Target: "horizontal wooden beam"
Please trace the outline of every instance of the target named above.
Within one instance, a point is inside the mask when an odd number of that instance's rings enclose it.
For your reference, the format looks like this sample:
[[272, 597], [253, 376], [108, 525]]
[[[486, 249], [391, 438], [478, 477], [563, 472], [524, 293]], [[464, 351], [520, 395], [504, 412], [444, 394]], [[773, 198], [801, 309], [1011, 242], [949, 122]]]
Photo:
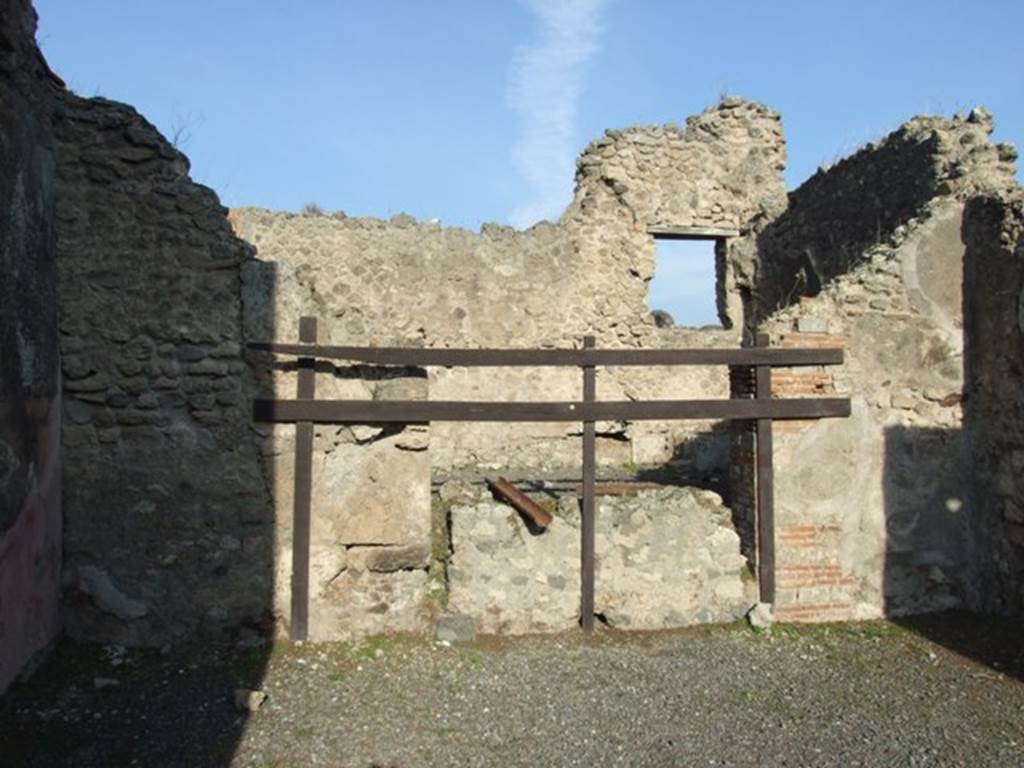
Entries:
[[686, 226], [672, 226], [650, 225], [646, 231], [657, 239], [674, 240], [701, 240], [737, 237], [741, 234], [738, 229], [714, 227]]
[[254, 406], [255, 421], [285, 423], [304, 421], [320, 423], [395, 423], [418, 424], [436, 421], [469, 422], [562, 422], [636, 420], [681, 420], [700, 419], [723, 420], [780, 419], [809, 419], [850, 416], [850, 401], [844, 398], [812, 398], [763, 400], [746, 399], [712, 400], [568, 402], [399, 401], [333, 400], [255, 400]]
[[623, 366], [720, 365], [747, 366], [764, 365], [787, 367], [842, 364], [844, 351], [840, 348], [811, 349], [759, 348], [718, 349], [473, 349], [368, 347], [333, 346], [269, 342], [248, 344], [250, 349], [294, 356], [344, 360], [382, 365], [472, 367]]

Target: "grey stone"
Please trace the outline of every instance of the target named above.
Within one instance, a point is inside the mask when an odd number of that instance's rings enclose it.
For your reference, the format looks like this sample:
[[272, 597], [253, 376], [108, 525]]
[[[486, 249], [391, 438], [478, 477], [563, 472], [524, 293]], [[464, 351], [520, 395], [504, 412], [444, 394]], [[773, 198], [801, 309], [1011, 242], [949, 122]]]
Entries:
[[178, 360], [188, 363], [197, 362], [204, 359], [208, 353], [202, 348], [193, 344], [182, 344], [176, 348], [176, 352]]
[[454, 502], [469, 503], [486, 500], [490, 494], [481, 486], [476, 486], [464, 480], [449, 480], [443, 484], [439, 490], [439, 496], [442, 501], [449, 504]]
[[359, 570], [366, 570], [385, 573], [426, 567], [429, 563], [430, 551], [426, 545], [418, 546], [392, 547], [385, 546], [375, 547], [366, 547], [354, 546], [347, 549], [347, 568]]
[[751, 627], [758, 629], [770, 629], [774, 622], [773, 606], [769, 603], [758, 602], [750, 608], [746, 614], [746, 618]]
[[98, 608], [119, 618], [126, 621], [141, 618], [147, 615], [148, 610], [145, 604], [140, 601], [129, 598], [114, 585], [109, 574], [104, 570], [98, 567], [90, 565], [83, 565], [78, 568], [78, 584], [80, 589], [91, 597], [94, 603]]
[[669, 328], [674, 326], [675, 322], [671, 314], [665, 310], [657, 309], [651, 312], [651, 317], [655, 326], [659, 328]]
[[472, 616], [460, 614], [444, 614], [437, 618], [435, 633], [436, 639], [449, 642], [473, 642], [476, 638], [476, 632], [475, 623]]
[[310, 609], [310, 639], [316, 641], [359, 639], [369, 635], [393, 632], [425, 633], [429, 630], [427, 597], [428, 577], [424, 570], [401, 571], [390, 573], [346, 570], [330, 582], [323, 592], [323, 597], [313, 602]]
[[64, 405], [65, 412], [70, 420], [76, 424], [86, 424], [91, 423], [94, 419], [96, 410], [94, 406], [84, 403], [77, 399], [69, 397], [65, 400]]
[[234, 703], [237, 710], [244, 712], [255, 713], [263, 704], [267, 698], [267, 693], [259, 690], [241, 689], [236, 689], [234, 693]]
[[797, 319], [797, 331], [804, 333], [828, 333], [828, 322], [826, 318], [811, 316], [802, 316]]
[[[395, 444], [402, 439], [395, 435], [365, 445], [341, 444], [324, 457], [314, 480], [313, 501], [319, 526], [314, 532], [315, 538], [323, 537], [339, 543], [354, 545], [368, 544], [429, 547], [430, 530], [430, 462], [426, 453], [401, 450]], [[277, 485], [286, 493], [291, 493], [285, 474]], [[289, 498], [282, 507], [287, 508]]]
[[186, 372], [191, 375], [212, 376], [226, 376], [230, 372], [228, 363], [218, 360], [206, 358], [198, 362], [186, 365]]
[[[627, 628], [655, 628], [687, 625], [705, 620], [728, 621], [741, 617], [751, 603], [743, 577], [745, 562], [727, 510], [715, 493], [685, 487], [648, 492], [632, 497], [603, 497], [598, 500], [596, 542], [597, 566], [595, 609], [615, 626]], [[563, 497], [556, 516], [543, 536], [530, 536], [519, 517], [504, 505], [493, 501], [451, 508], [452, 557], [449, 570], [449, 606], [456, 612], [472, 616], [481, 631], [496, 633], [561, 631], [577, 626], [579, 603], [579, 511], [575, 495]]]

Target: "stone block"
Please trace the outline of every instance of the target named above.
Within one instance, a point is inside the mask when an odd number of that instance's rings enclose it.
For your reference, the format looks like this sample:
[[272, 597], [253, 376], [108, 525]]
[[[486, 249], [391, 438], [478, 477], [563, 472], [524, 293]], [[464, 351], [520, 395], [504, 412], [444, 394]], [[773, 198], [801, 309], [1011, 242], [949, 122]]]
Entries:
[[464, 614], [446, 614], [439, 617], [436, 622], [435, 635], [438, 640], [450, 642], [472, 642], [476, 637], [475, 623], [472, 617]]
[[[402, 450], [396, 445], [402, 438], [400, 433], [364, 445], [340, 444], [316, 462], [312, 502], [316, 524], [314, 535], [332, 542], [349, 545], [384, 545], [429, 547], [430, 518], [430, 466], [427, 452]], [[292, 480], [286, 477], [277, 482], [291, 484]]]
[[348, 549], [347, 554], [348, 569], [356, 570], [365, 570], [385, 573], [405, 570], [426, 568], [429, 564], [430, 556], [430, 548], [421, 544], [415, 546], [393, 547], [389, 546], [377, 547], [363, 547], [355, 546]]
[[[645, 492], [634, 497], [599, 498], [596, 537], [597, 562], [595, 610], [614, 626], [651, 629], [715, 621], [730, 621], [742, 616], [752, 603], [743, 579], [745, 564], [729, 512], [715, 493], [690, 488]], [[561, 631], [577, 626], [580, 593], [579, 568], [580, 537], [578, 504], [574, 497], [565, 497], [552, 524], [543, 534], [531, 535], [513, 509], [493, 501], [451, 509], [453, 555], [449, 568], [450, 608], [472, 616], [481, 632], [514, 633]]]
[[104, 569], [91, 565], [83, 565], [78, 568], [78, 586], [80, 590], [91, 597], [97, 608], [118, 618], [123, 621], [127, 621], [144, 617], [148, 612], [147, 606], [143, 602], [128, 597], [114, 584], [110, 576]]
[[803, 333], [816, 333], [823, 334], [828, 332], [828, 322], [826, 318], [811, 316], [804, 316], [798, 318], [796, 322], [797, 331]]
[[541, 536], [531, 536], [517, 513], [509, 506], [496, 502], [484, 502], [470, 506], [456, 506], [451, 509], [451, 524], [453, 556], [449, 566], [449, 607], [454, 611], [472, 616], [481, 632], [518, 634], [567, 630], [577, 625], [579, 600], [579, 521], [557, 516]]
[[[343, 547], [336, 545], [326, 545], [314, 543], [310, 548], [310, 588], [311, 600], [315, 602], [323, 599], [329, 585], [344, 572], [348, 564], [347, 550]], [[275, 606], [280, 613], [286, 613], [290, 604], [293, 550], [288, 542], [286, 546], [278, 546], [275, 564]]]
[[312, 603], [310, 614], [310, 639], [316, 641], [351, 640], [374, 634], [397, 632], [423, 633], [429, 630], [429, 613], [427, 597], [429, 581], [425, 570], [384, 573], [346, 571], [333, 580], [326, 590], [323, 599]]

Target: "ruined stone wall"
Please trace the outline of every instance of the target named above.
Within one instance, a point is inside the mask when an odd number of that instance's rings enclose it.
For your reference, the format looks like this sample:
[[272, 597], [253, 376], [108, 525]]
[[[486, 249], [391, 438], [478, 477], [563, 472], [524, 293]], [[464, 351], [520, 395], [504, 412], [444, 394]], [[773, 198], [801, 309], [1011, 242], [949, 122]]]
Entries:
[[[590, 332], [603, 347], [739, 346], [741, 326], [715, 332], [655, 327], [647, 309], [647, 289], [655, 267], [652, 225], [729, 228], [754, 233], [785, 204], [781, 173], [785, 155], [778, 115], [761, 105], [731, 99], [688, 121], [685, 130], [673, 125], [617, 130], [590, 144], [579, 158], [575, 199], [557, 223], [543, 222], [523, 232], [488, 223], [477, 234], [399, 215], [388, 221], [334, 215], [273, 213], [250, 208], [231, 211], [236, 234], [254, 246], [258, 259], [243, 266], [246, 334], [251, 339], [295, 340], [300, 315], [317, 316], [321, 342], [330, 344], [483, 347], [574, 347]], [[317, 431], [314, 496], [314, 559], [317, 572], [311, 630], [314, 637], [424, 626], [423, 597], [430, 589], [426, 571], [448, 553], [423, 549], [430, 541], [429, 477], [476, 475], [497, 470], [534, 478], [578, 476], [580, 457], [580, 424], [435, 424], [429, 434], [325, 427]], [[433, 369], [424, 374], [339, 365], [323, 366], [316, 390], [321, 397], [513, 400], [577, 399], [581, 394], [579, 370], [525, 369]], [[603, 471], [672, 462], [691, 475], [720, 476], [728, 456], [728, 433], [709, 424], [598, 424], [598, 462]], [[598, 373], [598, 396], [603, 399], [728, 397], [729, 387], [726, 369], [605, 369]], [[290, 540], [293, 428], [263, 428], [279, 519], [280, 558], [286, 560]], [[294, 397], [295, 370], [262, 358], [260, 376], [265, 391]], [[361, 619], [337, 607], [363, 603], [380, 605], [380, 613]], [[375, 569], [366, 566], [366, 547], [386, 549]], [[278, 614], [287, 616], [287, 590], [278, 595]], [[721, 268], [736, 275], [723, 244]]]
[[56, 111], [57, 161], [57, 239], [60, 285], [60, 342], [63, 355], [65, 427], [65, 594], [68, 632], [78, 638], [159, 645], [192, 634], [214, 635], [266, 620], [272, 608], [274, 517], [251, 428], [252, 379], [242, 353], [240, 265], [252, 256], [247, 246], [233, 236], [214, 192], [189, 180], [187, 159], [129, 106], [102, 99], [83, 99], [64, 92]]
[[[988, 142], [991, 119], [980, 109], [964, 120], [915, 119], [888, 138], [817, 176], [786, 199], [780, 176], [786, 154], [778, 116], [763, 106], [730, 98], [679, 126], [615, 130], [589, 145], [578, 160], [576, 197], [559, 220], [521, 232], [492, 224], [475, 233], [397, 215], [390, 220], [236, 210], [227, 218], [212, 192], [188, 180], [186, 159], [129, 107], [64, 95], [57, 110], [61, 339], [65, 374], [68, 626], [76, 636], [154, 644], [195, 632], [217, 633], [289, 615], [294, 427], [250, 424], [250, 396], [295, 397], [295, 361], [242, 351], [245, 341], [295, 340], [300, 316], [316, 316], [322, 344], [448, 347], [571, 347], [592, 333], [600, 347], [734, 347], [760, 329], [781, 346], [844, 346], [848, 361], [842, 369], [777, 371], [773, 389], [778, 396], [850, 394], [852, 419], [777, 425], [778, 616], [793, 619], [857, 618], [975, 604], [982, 579], [969, 566], [977, 552], [980, 518], [969, 493], [961, 423], [962, 351], [959, 279], [964, 201], [1011, 185], [1013, 148]], [[566, 626], [575, 604], [572, 500], [562, 499], [557, 525], [536, 537], [491, 501], [444, 497], [454, 482], [500, 471], [540, 480], [577, 477], [580, 451], [579, 425], [318, 426], [315, 434], [311, 637], [335, 639], [393, 630], [421, 631], [444, 602], [475, 615], [481, 629], [528, 631]], [[639, 465], [676, 472], [672, 479], [729, 491], [725, 507], [701, 494], [652, 500], [692, 523], [709, 513], [699, 539], [629, 500], [606, 502], [600, 610], [621, 626], [650, 626], [732, 618], [753, 596], [746, 564], [752, 520], [749, 438], [710, 424], [598, 424], [599, 471], [636, 473]], [[392, 369], [335, 362], [317, 367], [318, 398], [572, 400], [581, 394], [577, 370]], [[721, 330], [654, 327], [645, 301], [655, 262], [651, 226], [739, 232], [717, 243]], [[731, 385], [725, 369], [669, 368], [598, 371], [599, 399], [727, 398]], [[686, 551], [689, 566], [676, 573], [659, 547], [668, 540]], [[731, 485], [722, 479], [733, 443], [738, 457]], [[542, 591], [551, 615], [531, 605]], [[450, 481], [432, 497], [431, 481]]]
[[979, 197], [969, 202], [964, 215], [964, 239], [966, 246], [964, 281], [965, 388], [964, 427], [974, 485], [973, 506], [973, 532], [978, 548], [979, 591], [976, 606], [984, 610], [1021, 613], [1024, 606], [1024, 392], [1024, 196], [1018, 194]]
[[[875, 247], [901, 238], [922, 219], [927, 218], [936, 199], [965, 199], [973, 194], [1012, 184], [1017, 151], [1011, 144], [993, 144], [987, 136], [992, 132], [992, 117], [981, 108], [973, 110], [966, 118], [915, 117], [875, 144], [870, 144], [827, 169], [821, 169], [789, 196], [788, 208], [759, 236], [759, 270], [748, 313], [758, 319], [799, 300], [801, 296], [815, 296], [827, 282], [846, 274], [869, 257]], [[954, 303], [960, 300], [951, 286], [947, 300]]]
[[[389, 222], [336, 215], [310, 216], [241, 209], [231, 214], [238, 234], [257, 248], [259, 261], [247, 268], [246, 282], [256, 310], [246, 314], [252, 336], [260, 336], [273, 324], [283, 339], [294, 335], [301, 313], [319, 316], [324, 340], [339, 344], [422, 344], [428, 346], [574, 346], [586, 332], [596, 334], [599, 346], [736, 346], [739, 330], [717, 332], [655, 328], [647, 310], [647, 287], [654, 273], [654, 239], [646, 230], [652, 225], [713, 226], [753, 231], [785, 205], [781, 174], [785, 153], [778, 116], [761, 105], [728, 100], [689, 121], [685, 130], [673, 125], [615, 131], [588, 146], [579, 159], [576, 198], [557, 224], [542, 223], [524, 232], [486, 224], [478, 234], [397, 216]], [[438, 425], [431, 435], [434, 467], [495, 463], [535, 465], [541, 451], [553, 465], [575, 464], [578, 453], [561, 426], [514, 425], [497, 441], [491, 428]], [[580, 388], [578, 371], [541, 371], [431, 371], [430, 392], [437, 399], [474, 391], [482, 397], [575, 397]], [[644, 392], [659, 398], [728, 393], [725, 371], [608, 371], [599, 383], [600, 397], [619, 398]], [[675, 435], [667, 425], [634, 425], [609, 435], [602, 448], [608, 462], [665, 462], [690, 427]]]
[[960, 230], [966, 197], [1013, 184], [1012, 147], [990, 144], [991, 120], [982, 109], [965, 119], [916, 118], [879, 143], [822, 172], [790, 195], [790, 209], [760, 234], [758, 276], [752, 295], [760, 329], [770, 334], [774, 345], [839, 346], [846, 349], [846, 364], [838, 371], [783, 371], [774, 388], [779, 395], [834, 391], [851, 396], [853, 414], [848, 420], [778, 426], [775, 448], [778, 587], [777, 615], [802, 620], [864, 618], [972, 605], [978, 589], [974, 561], [982, 555], [974, 542], [967, 447], [961, 429], [963, 370], [962, 312], [959, 291], [964, 253]]
[[36, 15], [26, 0], [0, 1], [0, 692], [4, 691], [27, 662], [51, 642], [60, 629], [59, 596], [61, 545], [60, 460], [60, 376], [57, 331], [56, 273], [54, 227], [54, 159], [50, 117], [52, 93], [59, 81], [51, 75], [35, 45]]
[[[654, 275], [654, 242], [646, 233], [650, 226], [736, 229], [743, 237], [725, 242], [718, 249], [718, 309], [724, 328], [742, 329], [744, 321], [739, 288], [747, 288], [752, 280], [755, 255], [748, 241], [785, 209], [785, 191], [781, 175], [787, 158], [779, 115], [763, 105], [729, 97], [699, 115], [688, 117], [685, 130], [675, 125], [608, 131], [605, 137], [589, 144], [577, 163], [575, 200], [561, 220], [577, 226], [586, 250], [627, 268], [635, 279], [616, 286], [630, 308], [644, 307], [647, 283]], [[608, 289], [608, 275], [599, 270], [587, 270], [582, 296], [600, 296]], [[648, 323], [631, 331], [641, 341], [652, 335]]]

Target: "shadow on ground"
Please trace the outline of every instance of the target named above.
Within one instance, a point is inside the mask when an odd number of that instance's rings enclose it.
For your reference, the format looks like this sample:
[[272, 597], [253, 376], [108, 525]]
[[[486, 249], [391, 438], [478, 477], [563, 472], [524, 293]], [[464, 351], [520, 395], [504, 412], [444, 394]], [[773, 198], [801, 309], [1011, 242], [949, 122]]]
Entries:
[[177, 648], [172, 652], [75, 643], [66, 639], [29, 681], [16, 684], [0, 701], [0, 765], [4, 768], [44, 766], [106, 767], [111, 766], [197, 766], [212, 768], [230, 765], [249, 714], [235, 706], [236, 689], [261, 689], [269, 652], [268, 647], [241, 648], [206, 644]]
[[1024, 619], [1008, 617], [975, 614], [964, 611], [951, 611], [942, 613], [924, 614], [893, 619], [893, 623], [921, 637], [991, 669], [995, 673], [1024, 681]]
[[[464, 764], [514, 766], [613, 762], [618, 750], [628, 746], [634, 764], [811, 765], [1016, 765], [1022, 753], [1018, 711], [1024, 696], [1019, 621], [960, 613], [941, 613], [899, 621], [777, 627], [766, 633], [735, 624], [658, 632], [600, 631], [589, 639], [578, 633], [528, 637], [484, 637], [471, 644], [442, 644], [419, 637], [370, 638], [361, 645], [281, 643], [256, 649], [193, 644], [165, 653], [64, 642], [30, 682], [17, 685], [0, 703], [0, 766], [104, 766], [297, 766], [301, 765], [406, 766]], [[234, 689], [262, 684], [270, 697], [249, 721], [234, 705]], [[739, 731], [765, 734], [755, 753], [734, 735]], [[971, 661], [954, 659], [933, 645], [937, 643]], [[643, 718], [622, 715], [645, 710]]]

